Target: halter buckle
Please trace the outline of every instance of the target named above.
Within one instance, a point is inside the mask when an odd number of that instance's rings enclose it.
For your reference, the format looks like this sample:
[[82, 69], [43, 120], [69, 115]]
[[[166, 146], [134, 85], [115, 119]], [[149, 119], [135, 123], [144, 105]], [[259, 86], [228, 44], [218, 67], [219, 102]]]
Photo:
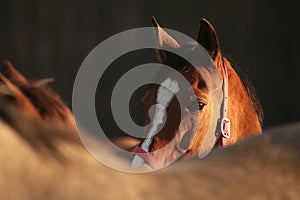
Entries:
[[221, 132], [223, 136], [224, 137], [228, 139], [230, 138], [230, 121], [229, 119], [224, 117], [221, 122]]

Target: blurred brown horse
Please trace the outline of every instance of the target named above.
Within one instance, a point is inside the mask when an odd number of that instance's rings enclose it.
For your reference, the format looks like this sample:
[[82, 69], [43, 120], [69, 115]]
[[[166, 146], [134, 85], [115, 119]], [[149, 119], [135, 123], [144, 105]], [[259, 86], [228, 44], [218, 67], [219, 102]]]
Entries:
[[[147, 111], [153, 104], [159, 104], [159, 98], [170, 99], [166, 107], [166, 115], [160, 118], [167, 118], [164, 126], [156, 134], [152, 134], [154, 127], [158, 125], [150, 121], [159, 114], [146, 115], [146, 124], [153, 123], [145, 132], [146, 138], [141, 143], [137, 154], [132, 162], [133, 166], [140, 166], [144, 164], [146, 160], [154, 168], [152, 161], [155, 160], [156, 166], [165, 165], [171, 162], [174, 158], [178, 158], [178, 154], [182, 154], [186, 157], [197, 155], [201, 149], [204, 139], [209, 128], [209, 124], [212, 114], [212, 100], [207, 86], [197, 69], [186, 61], [178, 59], [175, 55], [163, 50], [158, 50], [158, 58], [163, 64], [175, 67], [189, 82], [198, 98], [190, 98], [183, 114], [178, 108], [178, 103], [174, 95], [169, 97], [170, 91], [163, 93], [163, 86], [151, 86], [143, 99], [143, 103]], [[222, 55], [218, 38], [215, 29], [206, 19], [202, 19], [198, 36], [198, 43], [204, 47], [207, 51], [224, 80], [224, 84], [227, 84], [228, 90], [224, 88], [224, 95], [227, 98], [223, 102], [223, 107], [228, 96], [228, 106], [225, 107], [226, 117], [230, 119], [231, 123], [231, 133], [230, 137], [225, 137], [221, 135], [219, 141], [220, 146], [225, 146], [233, 144], [249, 136], [260, 134], [263, 117], [262, 109], [256, 95], [254, 88], [246, 78]], [[153, 22], [157, 29], [157, 36], [159, 45], [172, 49], [187, 48], [185, 44], [181, 44], [160, 27], [156, 20], [153, 17]], [[170, 86], [174, 88], [178, 87], [177, 95], [186, 96], [184, 89], [180, 88], [181, 84], [175, 75], [170, 74], [169, 78], [165, 80], [162, 84], [166, 84], [177, 83]], [[198, 44], [190, 46], [183, 51], [194, 51]], [[162, 151], [156, 151], [162, 148]], [[183, 115], [182, 119], [179, 115]]]

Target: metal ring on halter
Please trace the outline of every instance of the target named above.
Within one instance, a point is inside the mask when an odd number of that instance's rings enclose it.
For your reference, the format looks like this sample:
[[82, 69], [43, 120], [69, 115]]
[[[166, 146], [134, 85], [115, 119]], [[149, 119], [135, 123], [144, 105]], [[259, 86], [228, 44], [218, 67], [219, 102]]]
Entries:
[[224, 137], [228, 139], [230, 138], [230, 121], [229, 119], [224, 117], [223, 119], [222, 117], [221, 126], [221, 132], [223, 136]]

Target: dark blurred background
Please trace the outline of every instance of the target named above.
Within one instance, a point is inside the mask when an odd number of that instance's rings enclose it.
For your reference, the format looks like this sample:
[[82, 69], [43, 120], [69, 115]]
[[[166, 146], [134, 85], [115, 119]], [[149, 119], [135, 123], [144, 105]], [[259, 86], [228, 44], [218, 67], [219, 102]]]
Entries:
[[[205, 1], [196, 0], [184, 1], [175, 0], [153, 1], [134, 0], [130, 1], [96, 1], [88, 0], [82, 1], [60, 0], [43, 1], [37, 0], [0, 0], [0, 60], [10, 59], [20, 71], [30, 78], [54, 77], [57, 81], [52, 85], [69, 106], [71, 105], [72, 87], [77, 71], [86, 55], [98, 44], [107, 38], [122, 31], [138, 27], [151, 26], [150, 17], [155, 15], [164, 27], [174, 29], [195, 38], [198, 32], [200, 19], [204, 17], [210, 20], [217, 30], [223, 52], [233, 58], [238, 65], [247, 72], [257, 90], [265, 112], [264, 128], [285, 123], [296, 121], [300, 119], [300, 96], [299, 92], [300, 78], [300, 59], [298, 54], [300, 29], [299, 21], [300, 15], [296, 1], [287, 0], [285, 1], [237, 0], [219, 1], [215, 0]], [[129, 57], [123, 62], [116, 62], [120, 70], [127, 67], [128, 63], [133, 66], [140, 62], [141, 56]]]

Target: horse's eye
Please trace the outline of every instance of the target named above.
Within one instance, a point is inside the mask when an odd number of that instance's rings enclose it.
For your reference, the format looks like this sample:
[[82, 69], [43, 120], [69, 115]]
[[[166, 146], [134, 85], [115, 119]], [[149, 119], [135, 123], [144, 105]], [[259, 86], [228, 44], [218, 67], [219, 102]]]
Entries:
[[192, 102], [191, 103], [188, 108], [189, 110], [195, 112], [200, 111], [207, 105], [203, 102], [198, 100], [196, 100]]

